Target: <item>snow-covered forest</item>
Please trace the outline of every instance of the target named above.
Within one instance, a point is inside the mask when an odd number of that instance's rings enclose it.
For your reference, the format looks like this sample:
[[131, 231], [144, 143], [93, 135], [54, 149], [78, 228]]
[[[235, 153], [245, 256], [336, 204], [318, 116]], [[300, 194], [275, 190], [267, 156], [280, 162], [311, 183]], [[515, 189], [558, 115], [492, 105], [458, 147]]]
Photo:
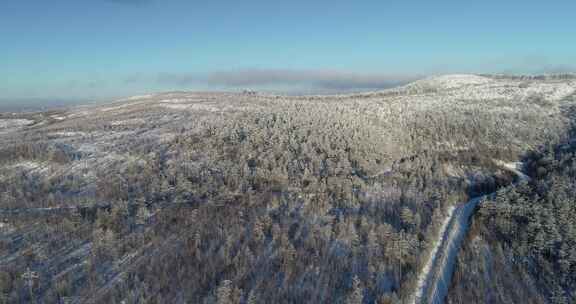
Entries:
[[526, 280], [540, 287], [533, 298], [546, 303], [551, 299], [574, 301], [575, 264], [574, 230], [556, 215], [574, 214], [573, 155], [573, 139], [576, 79], [573, 75], [511, 77], [483, 75], [450, 75], [424, 79], [395, 89], [346, 95], [290, 96], [253, 93], [205, 93], [173, 92], [133, 97], [110, 104], [33, 113], [0, 114], [0, 297], [6, 303], [261, 303], [400, 303], [410, 299], [448, 211], [476, 197], [511, 185], [515, 175], [499, 163], [525, 160], [534, 182], [507, 188], [492, 202], [482, 203], [460, 254], [453, 281], [466, 282], [450, 289], [448, 301], [462, 304], [491, 294], [476, 295], [469, 286], [482, 286], [497, 295], [499, 286], [475, 283], [483, 278], [462, 275], [477, 264], [474, 248], [477, 235], [515, 261], [530, 254], [525, 262], [527, 274], [554, 272], [563, 274], [555, 281]]

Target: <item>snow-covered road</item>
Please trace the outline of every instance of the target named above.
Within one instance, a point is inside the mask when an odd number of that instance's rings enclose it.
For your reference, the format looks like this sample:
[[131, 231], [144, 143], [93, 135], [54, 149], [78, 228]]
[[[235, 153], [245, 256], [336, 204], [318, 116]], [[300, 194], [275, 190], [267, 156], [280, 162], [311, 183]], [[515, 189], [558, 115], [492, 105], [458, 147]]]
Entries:
[[[438, 238], [430, 254], [428, 261], [422, 269], [418, 279], [415, 292], [409, 302], [414, 304], [425, 303], [436, 304], [443, 303], [448, 291], [454, 270], [456, 258], [462, 243], [469, 229], [469, 220], [477, 206], [483, 199], [496, 194], [492, 193], [487, 195], [476, 197], [464, 204], [450, 209], [448, 214], [438, 233]], [[522, 163], [514, 163], [508, 164], [497, 162], [504, 168], [517, 175], [518, 180], [527, 180], [530, 178], [524, 174], [520, 170]]]

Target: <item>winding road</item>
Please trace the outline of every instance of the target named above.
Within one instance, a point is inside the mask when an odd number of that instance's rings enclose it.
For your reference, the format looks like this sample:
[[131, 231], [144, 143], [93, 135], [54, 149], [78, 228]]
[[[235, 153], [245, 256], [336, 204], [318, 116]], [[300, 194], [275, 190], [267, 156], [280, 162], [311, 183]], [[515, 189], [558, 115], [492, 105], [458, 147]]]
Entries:
[[[484, 199], [496, 194], [492, 193], [482, 196], [473, 198], [464, 204], [457, 207], [451, 207], [448, 212], [448, 215], [440, 228], [438, 234], [438, 238], [425, 265], [422, 269], [417, 282], [416, 289], [409, 302], [415, 304], [425, 303], [436, 304], [444, 303], [452, 277], [457, 256], [463, 240], [468, 232], [469, 226], [469, 221], [478, 204]], [[515, 174], [518, 181], [529, 180], [529, 177], [520, 171], [522, 163], [509, 163], [497, 162], [501, 167]]]

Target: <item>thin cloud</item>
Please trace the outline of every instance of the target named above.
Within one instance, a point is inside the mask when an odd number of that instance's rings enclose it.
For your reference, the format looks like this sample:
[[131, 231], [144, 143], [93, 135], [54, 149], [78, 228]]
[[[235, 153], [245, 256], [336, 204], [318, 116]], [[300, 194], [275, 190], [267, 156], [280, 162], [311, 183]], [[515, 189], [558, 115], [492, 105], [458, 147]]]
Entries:
[[559, 63], [554, 61], [553, 59], [546, 56], [538, 55], [532, 56], [527, 56], [522, 59], [521, 64], [518, 70], [525, 70], [531, 73], [536, 74], [554, 74], [571, 73], [576, 72], [576, 65], [561, 62]]
[[576, 66], [572, 65], [564, 64], [550, 64], [545, 66], [544, 66], [540, 69], [545, 73], [551, 74], [566, 73], [575, 73], [576, 71]]
[[272, 86], [283, 87], [304, 87], [328, 90], [378, 89], [388, 88], [406, 83], [414, 80], [420, 77], [412, 76], [384, 74], [370, 74], [325, 70], [299, 70], [277, 69], [241, 69], [243, 70], [224, 71], [212, 73], [208, 75], [202, 76], [191, 74], [162, 74], [158, 76], [158, 82], [165, 84], [172, 84], [182, 86], [194, 84], [206, 84], [211, 86], [228, 87], [234, 88], [239, 87], [268, 87]]
[[193, 84], [205, 83], [207, 82], [206, 78], [195, 74], [185, 73], [160, 73], [157, 77], [156, 81], [161, 84], [171, 84], [181, 86], [185, 86]]

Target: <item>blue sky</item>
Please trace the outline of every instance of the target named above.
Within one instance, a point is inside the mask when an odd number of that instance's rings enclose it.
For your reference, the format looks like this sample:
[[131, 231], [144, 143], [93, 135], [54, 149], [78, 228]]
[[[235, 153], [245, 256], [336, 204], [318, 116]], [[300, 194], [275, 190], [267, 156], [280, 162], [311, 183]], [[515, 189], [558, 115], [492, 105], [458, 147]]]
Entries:
[[234, 90], [245, 88], [286, 91], [333, 91], [375, 89], [392, 85], [426, 75], [449, 73], [536, 73], [573, 71], [576, 64], [576, 0], [529, 1], [510, 0], [458, 1], [323, 1], [300, 0], [282, 1], [260, 0], [233, 1], [155, 0], [1, 0], [0, 5], [0, 100], [40, 98], [67, 99], [106, 99], [150, 92], [172, 90]]

